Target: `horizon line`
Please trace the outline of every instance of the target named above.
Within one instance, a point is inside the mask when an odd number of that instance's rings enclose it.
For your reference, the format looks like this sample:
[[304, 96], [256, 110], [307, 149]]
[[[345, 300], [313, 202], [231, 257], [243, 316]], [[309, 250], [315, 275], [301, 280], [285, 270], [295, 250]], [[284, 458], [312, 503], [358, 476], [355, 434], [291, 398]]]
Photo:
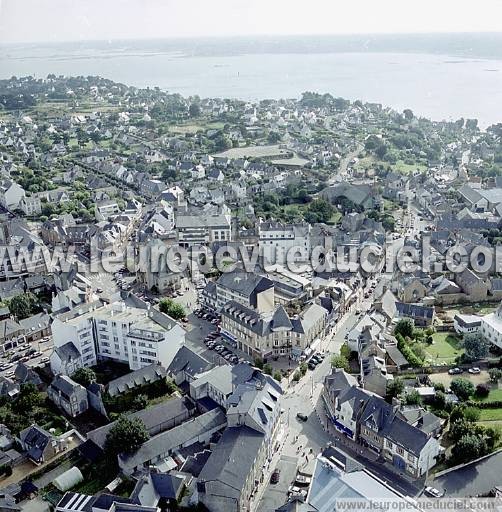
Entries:
[[502, 31], [469, 31], [461, 30], [459, 31], [428, 31], [398, 32], [358, 32], [336, 33], [318, 33], [320, 34], [306, 33], [276, 34], [271, 33], [253, 34], [201, 35], [180, 35], [172, 37], [166, 36], [138, 37], [119, 37], [106, 39], [98, 38], [49, 40], [49, 39], [39, 40], [0, 41], [0, 46], [3, 45], [7, 46], [25, 44], [56, 44], [79, 43], [105, 43], [128, 42], [161, 41], [214, 40], [243, 39], [288, 38], [295, 37], [302, 38], [321, 38], [332, 37], [336, 38], [359, 37], [377, 37], [400, 36], [436, 36], [440, 35], [447, 36], [470, 35], [497, 35], [502, 36]]

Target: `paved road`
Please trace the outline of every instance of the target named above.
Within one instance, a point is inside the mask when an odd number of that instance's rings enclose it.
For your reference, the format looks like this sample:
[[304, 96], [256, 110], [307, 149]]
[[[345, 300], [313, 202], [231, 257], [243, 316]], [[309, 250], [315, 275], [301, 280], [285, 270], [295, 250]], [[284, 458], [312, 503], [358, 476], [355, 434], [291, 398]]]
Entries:
[[347, 169], [352, 159], [353, 159], [363, 150], [363, 145], [357, 143], [356, 149], [350, 152], [344, 157], [340, 161], [338, 170], [334, 174], [328, 181], [329, 186], [334, 184], [334, 183], [342, 181], [348, 177]]

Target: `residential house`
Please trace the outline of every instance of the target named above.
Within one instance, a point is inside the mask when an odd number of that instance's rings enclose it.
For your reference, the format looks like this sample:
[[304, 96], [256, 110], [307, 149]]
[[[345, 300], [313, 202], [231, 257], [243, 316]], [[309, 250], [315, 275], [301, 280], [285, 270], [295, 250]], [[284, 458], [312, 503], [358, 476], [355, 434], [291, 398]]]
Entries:
[[49, 399], [58, 407], [71, 417], [75, 417], [85, 412], [89, 407], [87, 392], [84, 387], [65, 375], [60, 375], [55, 377], [50, 386], [48, 387], [47, 392]]

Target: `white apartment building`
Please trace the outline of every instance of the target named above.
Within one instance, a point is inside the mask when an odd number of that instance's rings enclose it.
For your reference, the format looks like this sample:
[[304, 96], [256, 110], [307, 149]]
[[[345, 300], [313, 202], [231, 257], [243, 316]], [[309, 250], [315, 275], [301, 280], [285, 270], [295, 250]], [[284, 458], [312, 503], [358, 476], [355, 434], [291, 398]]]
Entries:
[[481, 324], [480, 331], [481, 335], [491, 343], [497, 347], [502, 348], [502, 302], [495, 312], [486, 315], [481, 318]]
[[231, 240], [231, 218], [230, 214], [223, 214], [209, 215], [178, 215], [176, 218], [176, 226], [177, 240], [180, 245], [186, 247], [190, 247], [196, 245], [205, 245], [214, 242]]
[[182, 327], [169, 317], [153, 309], [148, 310], [126, 306], [122, 301], [103, 306], [95, 303], [62, 315], [53, 321], [53, 337], [56, 355], [51, 356], [51, 368], [56, 375], [64, 372], [65, 365], [61, 358], [59, 347], [72, 343], [80, 356], [82, 366], [93, 366], [100, 360], [113, 360], [128, 364], [132, 371], [158, 362], [166, 368], [184, 341], [185, 332]]
[[266, 263], [283, 265], [287, 263], [289, 254], [290, 261], [301, 262], [305, 262], [309, 261], [311, 250], [310, 233], [312, 227], [308, 224], [284, 224], [276, 222], [267, 221], [258, 224], [258, 233], [260, 254]]

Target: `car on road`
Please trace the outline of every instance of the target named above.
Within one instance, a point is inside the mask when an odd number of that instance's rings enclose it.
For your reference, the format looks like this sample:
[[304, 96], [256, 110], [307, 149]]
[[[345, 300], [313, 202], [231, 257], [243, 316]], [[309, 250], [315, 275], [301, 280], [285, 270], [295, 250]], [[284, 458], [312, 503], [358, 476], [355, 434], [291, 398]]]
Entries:
[[280, 471], [279, 469], [275, 469], [272, 474], [270, 479], [270, 483], [272, 484], [276, 484], [279, 482], [280, 476]]
[[437, 489], [431, 486], [426, 486], [424, 492], [425, 495], [432, 497], [439, 498], [443, 496], [443, 493], [442, 493]]
[[310, 370], [314, 370], [317, 366], [318, 363], [315, 361], [311, 361], [313, 360], [309, 361], [308, 365], [308, 369]]
[[454, 368], [450, 368], [452, 369], [448, 370], [448, 374], [453, 375], [455, 375], [463, 373], [463, 370], [460, 368], [456, 367]]
[[473, 368], [469, 368], [468, 372], [471, 374], [479, 374], [481, 371], [479, 367], [471, 367]]
[[306, 414], [299, 412], [296, 414], [296, 418], [300, 421], [305, 422], [308, 420], [308, 416]]

